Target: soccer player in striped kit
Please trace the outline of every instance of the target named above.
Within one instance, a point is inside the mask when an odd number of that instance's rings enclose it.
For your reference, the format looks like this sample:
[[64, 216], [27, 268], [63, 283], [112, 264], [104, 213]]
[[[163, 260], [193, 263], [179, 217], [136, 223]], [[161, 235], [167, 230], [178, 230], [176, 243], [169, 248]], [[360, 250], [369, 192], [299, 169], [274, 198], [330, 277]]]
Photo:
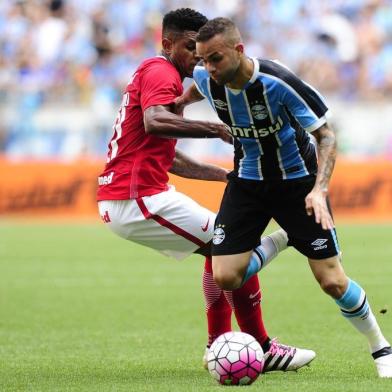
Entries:
[[[269, 337], [263, 323], [260, 303], [261, 293], [257, 276], [252, 277], [239, 290], [223, 291], [213, 280], [210, 254], [215, 214], [209, 211], [168, 185], [168, 172], [189, 178], [219, 181], [226, 181], [227, 170], [193, 160], [175, 148], [177, 138], [192, 137], [204, 137], [230, 139], [223, 124], [189, 120], [173, 113], [174, 100], [183, 93], [182, 80], [186, 77], [190, 77], [198, 60], [195, 54], [195, 39], [198, 29], [208, 21], [203, 15], [190, 9], [181, 9], [167, 13], [163, 20], [162, 54], [144, 61], [137, 69], [126, 88], [111, 139], [105, 169], [98, 179], [98, 204], [101, 217], [108, 227], [121, 237], [144, 245], [176, 258], [181, 259], [193, 253], [203, 254], [206, 258], [203, 280], [203, 286], [206, 303], [209, 338], [208, 345], [219, 335], [231, 329], [231, 313], [233, 309], [241, 330], [254, 336], [261, 344], [266, 354], [274, 360], [265, 367], [265, 371], [280, 370], [295, 370], [309, 363], [316, 356], [313, 351], [284, 345]], [[288, 245], [285, 231], [280, 230], [260, 240], [255, 245], [254, 255], [264, 266]]]
[[[289, 243], [308, 258], [310, 267], [321, 288], [335, 300], [343, 316], [360, 332], [366, 337], [379, 377], [392, 378], [392, 348], [382, 333], [361, 286], [346, 276], [340, 260], [340, 252], [328, 198], [328, 186], [336, 158], [336, 142], [334, 132], [327, 123], [328, 109], [325, 102], [319, 93], [278, 62], [246, 57], [240, 33], [234, 23], [226, 18], [216, 18], [206, 23], [200, 30], [196, 38], [197, 53], [203, 61], [203, 66], [196, 66], [194, 72], [194, 84], [176, 103], [179, 111], [187, 104], [206, 98], [219, 117], [228, 127], [234, 139], [234, 170], [230, 175], [215, 223], [212, 252], [213, 278], [221, 288], [232, 290], [240, 287], [262, 267], [252, 251], [272, 217], [288, 234]], [[312, 133], [318, 142], [316, 147], [307, 133]]]

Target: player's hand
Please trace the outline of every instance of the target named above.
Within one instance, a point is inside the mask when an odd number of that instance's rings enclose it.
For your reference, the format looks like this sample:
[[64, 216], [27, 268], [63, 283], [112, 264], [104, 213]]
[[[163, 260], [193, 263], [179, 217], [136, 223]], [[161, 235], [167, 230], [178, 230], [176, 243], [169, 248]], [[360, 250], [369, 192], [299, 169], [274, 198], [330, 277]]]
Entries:
[[225, 124], [218, 124], [218, 129], [217, 129], [219, 137], [225, 142], [231, 144], [233, 144], [233, 140], [232, 136], [229, 132], [228, 129], [229, 129], [227, 125]]
[[181, 97], [177, 97], [174, 102], [173, 109], [173, 113], [178, 115], [183, 116], [185, 106], [183, 103], [183, 99], [182, 101]]
[[314, 215], [316, 223], [320, 223], [324, 230], [329, 230], [334, 228], [334, 223], [331, 215], [329, 212], [327, 205], [327, 193], [328, 192], [316, 189], [314, 189], [305, 197], [305, 208], [308, 216]]
[[227, 168], [222, 168], [223, 172], [222, 182], [227, 183], [228, 183], [228, 176], [231, 171], [232, 170], [225, 169]]

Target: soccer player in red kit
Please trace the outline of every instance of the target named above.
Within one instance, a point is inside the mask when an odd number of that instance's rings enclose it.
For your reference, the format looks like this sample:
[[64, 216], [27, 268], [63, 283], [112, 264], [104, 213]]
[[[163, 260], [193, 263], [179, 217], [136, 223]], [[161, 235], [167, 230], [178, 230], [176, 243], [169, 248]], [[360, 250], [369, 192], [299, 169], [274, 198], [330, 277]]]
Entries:
[[[223, 291], [215, 283], [212, 277], [210, 251], [215, 214], [168, 185], [168, 172], [187, 178], [226, 182], [227, 170], [213, 165], [197, 162], [176, 149], [177, 138], [220, 138], [226, 141], [230, 139], [223, 124], [204, 121], [192, 121], [173, 113], [174, 102], [183, 92], [182, 80], [191, 76], [198, 60], [195, 54], [195, 39], [197, 31], [208, 21], [202, 14], [187, 8], [170, 12], [164, 16], [162, 32], [162, 54], [143, 61], [132, 77], [124, 93], [121, 106], [114, 125], [114, 133], [110, 142], [105, 169], [98, 179], [99, 186], [97, 196], [100, 215], [109, 228], [121, 237], [157, 250], [166, 255], [181, 259], [193, 253], [197, 253], [206, 256], [203, 278], [203, 289], [206, 302], [208, 331], [208, 347], [217, 336], [231, 329], [231, 313], [233, 309], [241, 330], [254, 336], [264, 348], [266, 362], [265, 371], [280, 370], [295, 370], [309, 363], [316, 356], [313, 351], [283, 345], [268, 336], [263, 323], [260, 303], [261, 295], [259, 283], [256, 274], [239, 289], [232, 291]], [[260, 244], [254, 251], [254, 256], [260, 266], [264, 266], [288, 245], [286, 234], [282, 229], [261, 239]]]

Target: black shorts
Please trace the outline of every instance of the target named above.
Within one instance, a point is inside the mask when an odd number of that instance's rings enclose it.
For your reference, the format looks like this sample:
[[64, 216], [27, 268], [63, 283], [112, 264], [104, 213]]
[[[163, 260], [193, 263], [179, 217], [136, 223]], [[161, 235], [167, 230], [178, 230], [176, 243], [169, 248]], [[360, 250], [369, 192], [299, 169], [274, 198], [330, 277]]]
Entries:
[[[338, 241], [335, 230], [324, 230], [321, 225], [316, 223], [314, 215], [308, 216], [305, 209], [305, 197], [313, 188], [315, 181], [315, 176], [311, 175], [298, 179], [270, 182], [240, 179], [229, 174], [229, 181], [226, 187], [219, 211], [215, 223], [212, 250], [212, 255], [225, 255], [241, 253], [253, 249], [259, 245], [261, 236], [272, 217], [287, 233], [290, 245], [294, 246], [299, 252], [311, 259], [323, 259], [335, 256], [339, 253]], [[331, 213], [329, 203], [328, 207]]]

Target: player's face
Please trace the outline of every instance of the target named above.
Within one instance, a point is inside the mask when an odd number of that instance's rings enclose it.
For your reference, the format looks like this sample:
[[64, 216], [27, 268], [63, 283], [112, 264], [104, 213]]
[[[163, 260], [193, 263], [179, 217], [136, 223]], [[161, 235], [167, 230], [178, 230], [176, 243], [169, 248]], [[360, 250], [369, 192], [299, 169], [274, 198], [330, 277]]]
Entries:
[[207, 70], [212, 78], [217, 84], [222, 85], [229, 83], [234, 79], [240, 65], [240, 57], [241, 53], [234, 45], [230, 45], [224, 38], [222, 35], [216, 35], [206, 42], [197, 42], [196, 47], [197, 55], [202, 59]]
[[182, 77], [192, 77], [194, 68], [199, 60], [196, 56], [196, 43], [195, 38], [197, 33], [192, 31], [185, 31], [183, 34], [179, 34], [173, 39], [172, 44], [170, 58], [173, 63], [179, 71]]

